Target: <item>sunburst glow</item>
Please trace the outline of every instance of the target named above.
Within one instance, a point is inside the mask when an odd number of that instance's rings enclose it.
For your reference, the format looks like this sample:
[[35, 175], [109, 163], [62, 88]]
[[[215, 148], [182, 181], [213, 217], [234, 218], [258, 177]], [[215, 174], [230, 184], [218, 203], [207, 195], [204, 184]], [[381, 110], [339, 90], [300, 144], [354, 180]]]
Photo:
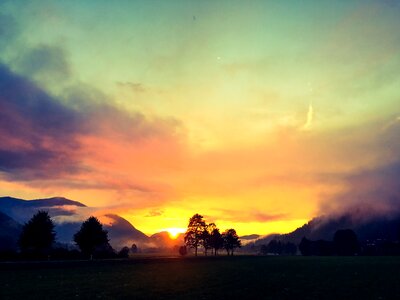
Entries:
[[184, 228], [167, 228], [163, 231], [167, 231], [169, 234], [169, 235], [172, 239], [176, 239], [177, 238], [179, 234], [184, 233], [185, 233], [186, 229]]

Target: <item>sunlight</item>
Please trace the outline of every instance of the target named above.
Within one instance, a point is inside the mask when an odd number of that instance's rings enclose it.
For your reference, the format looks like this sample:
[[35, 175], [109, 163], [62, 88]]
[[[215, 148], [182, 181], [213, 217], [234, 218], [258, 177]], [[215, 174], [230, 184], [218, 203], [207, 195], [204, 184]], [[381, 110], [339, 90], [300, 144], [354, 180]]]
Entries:
[[179, 234], [186, 232], [186, 228], [166, 228], [165, 231], [167, 231], [172, 239], [176, 239], [177, 238]]

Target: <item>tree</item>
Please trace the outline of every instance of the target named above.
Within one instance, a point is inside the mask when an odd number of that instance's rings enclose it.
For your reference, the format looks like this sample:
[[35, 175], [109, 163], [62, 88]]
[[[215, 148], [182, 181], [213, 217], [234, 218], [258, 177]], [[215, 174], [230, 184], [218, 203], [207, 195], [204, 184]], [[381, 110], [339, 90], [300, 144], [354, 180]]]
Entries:
[[274, 239], [270, 241], [267, 246], [267, 251], [268, 253], [272, 253], [276, 255], [280, 255], [282, 253], [282, 249], [283, 247], [281, 241], [279, 241]]
[[131, 247], [131, 251], [130, 249], [131, 253], [137, 253], [138, 252], [138, 248], [136, 244], [134, 242]]
[[224, 247], [226, 250], [228, 255], [232, 255], [233, 256], [234, 249], [237, 248], [241, 247], [241, 242], [235, 230], [236, 229], [227, 229], [222, 235], [224, 242]]
[[117, 256], [120, 258], [129, 258], [129, 254], [130, 250], [129, 247], [125, 246], [118, 252]]
[[211, 224], [206, 224], [205, 230], [203, 234], [202, 241], [203, 239], [203, 245], [205, 252], [205, 256], [207, 256], [207, 253], [208, 249], [212, 249], [214, 248], [212, 245], [212, 232], [217, 228], [215, 223], [209, 223]]
[[187, 246], [191, 248], [195, 249], [195, 256], [197, 256], [198, 247], [202, 245], [203, 243], [204, 233], [206, 230], [206, 224], [201, 215], [197, 214], [195, 214], [190, 218], [187, 230], [184, 237], [184, 241], [186, 245]]
[[267, 255], [268, 253], [268, 246], [264, 244], [262, 244], [260, 248], [260, 253], [263, 255]]
[[297, 248], [296, 244], [289, 242], [288, 242], [283, 245], [283, 253], [289, 255], [295, 255], [297, 252]]
[[224, 244], [224, 240], [218, 228], [214, 228], [210, 236], [210, 243], [209, 241], [210, 246], [214, 249], [214, 255], [217, 256], [218, 252], [219, 249], [223, 248]]
[[311, 241], [309, 240], [305, 237], [303, 237], [298, 247], [300, 251], [303, 256], [310, 256], [311, 254]]
[[112, 247], [109, 245], [108, 232], [105, 230], [103, 230], [103, 227], [99, 220], [95, 217], [91, 216], [87, 220], [83, 222], [80, 229], [74, 236], [74, 240], [82, 252], [92, 258], [93, 254], [97, 251], [108, 251]]
[[187, 247], [185, 246], [180, 246], [179, 249], [179, 254], [182, 256], [186, 256], [187, 254]]
[[54, 225], [47, 211], [39, 211], [23, 226], [19, 241], [19, 245], [22, 252], [29, 252], [37, 254], [48, 254], [55, 240]]
[[348, 256], [353, 255], [359, 252], [359, 246], [358, 239], [354, 231], [350, 229], [346, 229], [344, 230], [339, 230], [335, 232], [334, 237], [334, 243], [335, 249], [337, 254], [343, 256]]

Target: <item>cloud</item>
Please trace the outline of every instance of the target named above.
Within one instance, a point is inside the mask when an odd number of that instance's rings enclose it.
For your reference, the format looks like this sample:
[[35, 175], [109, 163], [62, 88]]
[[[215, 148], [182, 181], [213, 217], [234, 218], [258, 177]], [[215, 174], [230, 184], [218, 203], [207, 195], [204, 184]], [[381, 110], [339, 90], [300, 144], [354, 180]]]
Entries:
[[0, 88], [1, 92], [0, 101], [0, 170], [14, 178], [25, 179], [35, 177], [51, 177], [64, 172], [75, 172], [78, 166], [73, 155], [79, 147], [75, 136], [80, 132], [85, 132], [84, 117], [77, 112], [59, 103], [49, 95], [29, 81], [12, 73], [6, 66], [0, 64]]
[[128, 88], [131, 90], [135, 93], [143, 93], [147, 91], [147, 89], [144, 85], [140, 83], [130, 82], [117, 82], [117, 85], [123, 88]]
[[19, 31], [19, 27], [17, 23], [13, 17], [9, 15], [1, 14], [0, 12], [0, 49], [6, 48], [10, 43], [10, 42], [14, 40], [16, 36]]
[[329, 197], [322, 202], [320, 209], [321, 212], [337, 214], [345, 212], [350, 212], [360, 217], [367, 217], [378, 214], [392, 215], [400, 213], [400, 183], [398, 179], [400, 178], [400, 160], [398, 155], [400, 152], [400, 143], [398, 139], [400, 132], [400, 123], [396, 122], [383, 129], [371, 130], [371, 135], [374, 136], [373, 141], [367, 146], [379, 155], [376, 165], [365, 166], [357, 169], [345, 174], [337, 174], [336, 177], [341, 179], [344, 184], [344, 190]]
[[31, 78], [35, 78], [45, 82], [59, 82], [67, 79], [71, 74], [71, 70], [70, 65], [66, 58], [67, 57], [64, 49], [57, 46], [39, 45], [35, 47], [27, 49], [24, 54], [17, 59], [14, 63], [19, 72]]
[[156, 217], [160, 216], [164, 214], [164, 211], [162, 210], [152, 210], [144, 217]]
[[265, 213], [258, 211], [253, 210], [253, 211], [249, 210], [245, 211], [229, 209], [219, 209], [218, 219], [226, 221], [237, 222], [268, 222], [279, 221], [283, 220], [288, 219], [289, 215], [285, 213]]
[[302, 130], [310, 130], [312, 126], [313, 123], [314, 111], [312, 103], [310, 103], [309, 108], [307, 114], [307, 119], [305, 124], [303, 125]]
[[112, 161], [117, 159], [122, 166], [131, 165], [126, 162], [135, 159], [136, 152], [149, 150], [149, 144], [159, 142], [155, 147], [165, 149], [178, 138], [179, 122], [173, 119], [150, 117], [138, 112], [127, 112], [117, 107], [98, 91], [83, 87], [69, 91], [64, 98], [52, 96], [27, 78], [14, 74], [6, 65], [0, 65], [0, 171], [3, 178], [10, 180], [27, 181], [51, 180], [63, 182], [66, 186], [75, 184], [90, 187], [133, 189], [145, 193], [152, 192], [153, 188], [148, 186], [148, 182], [143, 183], [137, 176], [129, 176], [116, 169], [113, 176], [107, 175]]

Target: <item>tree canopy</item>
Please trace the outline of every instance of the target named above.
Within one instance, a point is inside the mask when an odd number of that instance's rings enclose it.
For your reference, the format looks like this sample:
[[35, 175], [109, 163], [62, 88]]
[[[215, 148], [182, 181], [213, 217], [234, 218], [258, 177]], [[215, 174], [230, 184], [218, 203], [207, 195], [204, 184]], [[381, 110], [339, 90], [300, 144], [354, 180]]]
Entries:
[[109, 244], [108, 233], [103, 227], [99, 220], [95, 217], [91, 216], [87, 220], [83, 222], [80, 229], [74, 236], [74, 240], [82, 252], [86, 255], [93, 255], [97, 251], [103, 251], [111, 247]]
[[47, 211], [39, 211], [23, 226], [19, 241], [19, 245], [22, 252], [29, 252], [41, 254], [45, 254], [49, 252], [55, 240], [55, 236], [54, 225]]
[[342, 230], [338, 230], [335, 232], [333, 240], [336, 252], [339, 255], [353, 255], [359, 252], [359, 244], [357, 236], [353, 230], [349, 229], [346, 229]]
[[189, 247], [195, 249], [195, 256], [197, 256], [198, 248], [198, 247], [203, 245], [203, 240], [206, 229], [206, 224], [202, 216], [198, 214], [195, 214], [190, 218], [187, 230], [184, 237], [185, 244]]
[[241, 243], [237, 234], [234, 229], [230, 229], [225, 232], [221, 234], [215, 223], [207, 224], [204, 219], [202, 215], [196, 214], [190, 218], [187, 230], [185, 234], [184, 240], [186, 246], [195, 250], [195, 256], [197, 256], [199, 246], [204, 248], [204, 253], [206, 256], [209, 249], [214, 249], [214, 255], [217, 255], [219, 249], [226, 248], [228, 255], [232, 255], [235, 248], [241, 247]]
[[223, 248], [224, 240], [218, 228], [214, 228], [211, 233], [210, 236], [210, 240], [209, 242], [210, 246], [214, 249], [214, 253], [215, 257], [218, 253], [218, 250], [222, 248]]
[[227, 229], [222, 235], [224, 243], [223, 242], [224, 247], [226, 250], [228, 255], [233, 255], [234, 250], [237, 248], [241, 247], [241, 242], [239, 239], [239, 237], [236, 232], [235, 229]]

